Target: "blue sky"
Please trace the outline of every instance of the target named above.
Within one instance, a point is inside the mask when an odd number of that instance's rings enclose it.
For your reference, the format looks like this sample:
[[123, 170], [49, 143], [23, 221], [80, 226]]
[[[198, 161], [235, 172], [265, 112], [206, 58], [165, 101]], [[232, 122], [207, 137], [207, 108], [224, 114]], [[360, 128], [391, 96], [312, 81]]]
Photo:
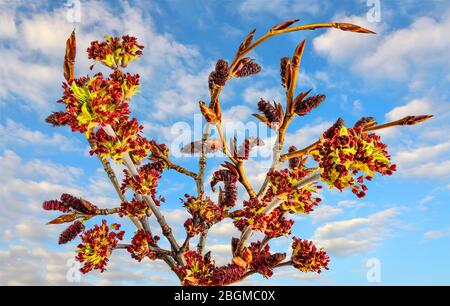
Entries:
[[[283, 0], [205, 1], [81, 1], [81, 16], [75, 24], [68, 16], [70, 10], [65, 1], [1, 1], [0, 6], [0, 167], [2, 174], [0, 178], [0, 284], [129, 284], [152, 285], [177, 283], [164, 264], [156, 262], [137, 263], [120, 251], [113, 254], [107, 273], [82, 276], [81, 282], [69, 282], [75, 245], [57, 246], [58, 233], [65, 227], [43, 225], [55, 215], [40, 210], [42, 201], [58, 197], [63, 191], [84, 197], [102, 207], [117, 206], [118, 200], [96, 158], [89, 158], [86, 140], [65, 128], [55, 129], [42, 122], [47, 114], [59, 108], [55, 101], [61, 96], [62, 64], [65, 41], [75, 26], [77, 32], [78, 46], [76, 73], [86, 74], [91, 63], [84, 52], [90, 41], [109, 35], [133, 34], [145, 45], [143, 58], [129, 66], [129, 71], [141, 73], [142, 91], [132, 102], [132, 112], [145, 127], [146, 137], [178, 147], [172, 140], [178, 136], [176, 127], [184, 127], [183, 134], [198, 120], [198, 100], [208, 98], [207, 77], [217, 58], [232, 60], [237, 47], [248, 32], [256, 27], [258, 35], [281, 21], [298, 18], [303, 23], [334, 21], [353, 22], [376, 31], [377, 35], [371, 36], [328, 30], [294, 33], [272, 38], [250, 55], [263, 67], [262, 73], [252, 78], [230, 81], [223, 93], [222, 102], [224, 117], [236, 124], [251, 122], [259, 97], [282, 102], [283, 93], [278, 74], [279, 57], [291, 55], [300, 40], [307, 39], [297, 91], [313, 88], [313, 92], [327, 94], [326, 102], [309, 115], [294, 122], [287, 137], [290, 143], [302, 147], [314, 141], [339, 115], [350, 124], [363, 116], [372, 115], [380, 122], [398, 119], [406, 115], [434, 114], [434, 118], [419, 126], [389, 130], [381, 133], [399, 170], [394, 176], [381, 178], [371, 183], [367, 197], [359, 201], [351, 192], [324, 191], [321, 206], [309, 217], [296, 217], [295, 235], [316, 241], [329, 252], [331, 259], [330, 270], [320, 274], [303, 274], [293, 269], [280, 270], [269, 281], [255, 275], [243, 283], [251, 285], [270, 284], [293, 285], [343, 285], [450, 284], [450, 196], [450, 101], [448, 88], [450, 81], [450, 37], [450, 4], [446, 1], [405, 1], [381, 0], [380, 19], [367, 18], [367, 1], [297, 1]], [[169, 171], [163, 177], [158, 192], [168, 200], [164, 208], [179, 240], [184, 236], [182, 225], [186, 215], [178, 198], [184, 194], [196, 192], [193, 182]], [[213, 228], [208, 244], [219, 264], [229, 260], [229, 238], [238, 234], [230, 222]], [[251, 183], [258, 187], [264, 175], [264, 158], [256, 157], [246, 164]], [[368, 259], [377, 259], [380, 265], [380, 283], [367, 282]], [[195, 172], [197, 162], [196, 157], [178, 156], [174, 160]], [[224, 159], [219, 155], [211, 159], [207, 173], [209, 177]], [[288, 250], [290, 239], [286, 238], [274, 243], [273, 248], [282, 251]], [[134, 228], [121, 220], [129, 238]], [[194, 140], [201, 129], [194, 129]], [[96, 65], [95, 70], [107, 71]]]

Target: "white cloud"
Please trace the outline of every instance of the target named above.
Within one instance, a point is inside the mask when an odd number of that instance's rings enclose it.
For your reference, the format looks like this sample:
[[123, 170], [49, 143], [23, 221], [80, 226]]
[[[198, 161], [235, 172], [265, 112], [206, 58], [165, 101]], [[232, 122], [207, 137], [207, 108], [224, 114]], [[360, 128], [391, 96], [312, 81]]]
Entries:
[[[77, 73], [86, 74], [91, 61], [87, 59], [85, 51], [90, 41], [100, 39], [106, 34], [121, 33], [135, 35], [145, 47], [144, 54], [137, 64], [133, 65], [130, 71], [139, 72], [142, 77], [142, 81], [147, 88], [151, 85], [160, 89], [162, 93], [158, 101], [176, 103], [182, 112], [188, 100], [195, 94], [198, 100], [196, 86], [192, 87], [195, 92], [190, 92], [191, 86], [197, 84], [194, 79], [198, 76], [189, 69], [199, 64], [195, 60], [199, 55], [197, 48], [178, 43], [169, 33], [156, 33], [156, 26], [151, 17], [144, 14], [139, 4], [132, 6], [125, 2], [122, 3], [122, 14], [116, 14], [106, 3], [94, 1], [82, 1], [82, 22], [77, 25], [77, 39], [78, 53], [76, 67]], [[0, 96], [3, 102], [12, 96], [24, 98], [26, 102], [19, 106], [45, 112], [57, 106], [51, 102], [59, 98], [54, 94], [59, 87], [58, 82], [62, 80], [62, 67], [61, 63], [64, 53], [65, 42], [74, 27], [66, 18], [66, 9], [62, 6], [49, 12], [45, 12], [37, 6], [27, 6], [24, 12], [16, 12], [2, 22], [6, 23], [4, 31], [8, 36], [8, 44], [0, 44], [0, 56], [4, 62], [0, 74]], [[179, 79], [176, 88], [172, 88], [172, 81]], [[175, 96], [168, 95], [169, 90], [178, 91]], [[149, 114], [154, 113], [149, 111], [152, 107], [142, 109]], [[97, 65], [95, 69], [106, 70]], [[195, 106], [197, 101], [188, 101]], [[163, 116], [156, 110], [155, 115]], [[203, 78], [205, 85], [207, 78]], [[164, 80], [169, 80], [164, 85]], [[11, 35], [15, 29], [15, 35]]]
[[290, 19], [294, 18], [293, 15], [306, 14], [317, 14], [322, 9], [325, 4], [323, 2], [319, 3], [315, 1], [308, 0], [300, 2], [289, 0], [246, 0], [240, 3], [238, 10], [243, 16], [252, 18], [262, 14], [267, 14], [275, 16], [279, 18], [285, 18]]
[[[371, 50], [371, 48], [378, 40], [377, 36], [345, 32], [334, 29], [329, 29], [324, 33], [314, 38], [313, 42], [313, 46], [316, 52], [325, 56], [332, 61], [345, 62], [359, 58], [359, 54], [365, 54]], [[379, 33], [382, 29], [377, 25], [368, 22], [366, 18], [355, 16], [349, 16], [351, 17], [340, 18], [339, 21], [353, 23], [363, 27], [370, 29]]]
[[379, 212], [364, 218], [357, 218], [341, 221], [331, 222], [317, 228], [312, 239], [332, 255], [337, 256], [350, 256], [366, 252], [374, 248], [383, 240], [389, 237], [391, 227], [395, 225], [395, 218], [398, 214], [398, 210], [394, 208], [390, 208]]
[[61, 151], [76, 151], [78, 152], [83, 150], [80, 142], [73, 138], [69, 138], [59, 133], [53, 133], [50, 135], [44, 133], [37, 130], [33, 130], [26, 127], [21, 124], [10, 119], [7, 119], [5, 125], [0, 124], [0, 135], [2, 135], [2, 139], [0, 141], [0, 147], [6, 147], [10, 144], [24, 146], [32, 146], [36, 149], [40, 147], [47, 150], [56, 148]]
[[410, 115], [422, 115], [433, 114], [436, 112], [436, 108], [434, 108], [432, 102], [426, 99], [416, 99], [411, 101], [404, 105], [396, 107], [389, 112], [385, 115], [386, 119], [392, 121], [397, 120]]
[[446, 237], [450, 235], [450, 229], [441, 229], [443, 230], [438, 230], [428, 231], [424, 233], [424, 237], [428, 239], [434, 239], [432, 240], [439, 239]]
[[327, 205], [321, 205], [313, 211], [310, 215], [314, 223], [315, 222], [322, 222], [330, 219], [341, 214], [344, 211], [340, 208]]
[[280, 86], [267, 88], [263, 88], [262, 84], [258, 83], [253, 86], [246, 88], [243, 94], [244, 101], [252, 105], [256, 106], [260, 99], [263, 99], [267, 101], [275, 101], [279, 103], [284, 101], [284, 94]]
[[386, 25], [376, 26], [368, 23], [364, 18], [356, 16], [344, 18], [345, 22], [352, 22], [372, 29], [379, 33], [378, 35], [361, 36], [357, 37], [351, 34], [330, 30], [314, 39], [314, 47], [317, 52], [326, 56], [330, 61], [351, 63], [352, 70], [369, 79], [375, 79], [408, 80], [411, 89], [424, 88], [426, 84], [436, 79], [430, 80], [430, 71], [434, 70], [433, 75], [439, 75], [435, 69], [449, 75], [450, 61], [448, 50], [450, 46], [450, 39], [447, 34], [450, 23], [450, 13], [446, 12], [440, 18], [422, 17], [418, 18], [408, 26], [388, 33], [383, 33]]

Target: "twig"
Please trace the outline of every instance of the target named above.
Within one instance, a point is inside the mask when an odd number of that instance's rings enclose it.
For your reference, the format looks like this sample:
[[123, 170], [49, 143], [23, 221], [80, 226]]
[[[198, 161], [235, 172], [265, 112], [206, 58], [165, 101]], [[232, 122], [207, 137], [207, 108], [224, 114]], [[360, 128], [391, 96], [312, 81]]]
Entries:
[[[167, 238], [171, 245], [171, 246], [177, 255], [178, 260], [181, 265], [185, 264], [184, 256], [180, 252], [180, 248], [173, 235], [171, 228], [167, 223], [153, 199], [147, 195], [141, 195], [145, 201], [152, 211], [161, 227], [163, 235]], [[140, 175], [135, 165], [131, 159], [128, 153], [125, 153], [122, 158], [123, 163], [127, 167], [130, 172], [132, 176], [138, 176]], [[117, 136], [113, 129], [110, 125], [106, 125], [102, 127], [108, 135], [117, 139]]]

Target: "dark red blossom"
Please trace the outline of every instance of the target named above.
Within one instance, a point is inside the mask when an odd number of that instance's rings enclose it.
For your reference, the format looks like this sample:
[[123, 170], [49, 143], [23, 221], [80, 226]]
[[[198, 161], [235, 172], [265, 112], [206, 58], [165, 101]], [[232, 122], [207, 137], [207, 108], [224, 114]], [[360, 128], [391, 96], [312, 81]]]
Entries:
[[[301, 164], [302, 159], [299, 157], [289, 158], [289, 168], [292, 170], [297, 169]], [[294, 152], [298, 150], [295, 146], [291, 146], [290, 148], [289, 146], [288, 152], [290, 153]]]
[[82, 133], [91, 132], [96, 126], [108, 124], [113, 126], [120, 122], [128, 120], [129, 114], [129, 110], [127, 98], [135, 92], [136, 86], [129, 87], [126, 82], [121, 82], [108, 78], [105, 79], [101, 73], [97, 73], [93, 78], [87, 77], [81, 77], [62, 84], [64, 91], [63, 96], [58, 102], [65, 104], [65, 115], [58, 113], [47, 119], [55, 123], [70, 125], [73, 131], [78, 131]]
[[212, 71], [209, 76], [208, 80], [209, 88], [212, 89], [215, 85], [220, 86], [224, 86], [226, 83], [228, 79], [230, 71], [229, 67], [228, 62], [222, 59], [218, 60], [215, 66], [215, 70]]
[[294, 237], [293, 236], [292, 253], [291, 260], [293, 263], [294, 267], [298, 269], [303, 272], [314, 272], [321, 273], [322, 269], [328, 270], [329, 258], [326, 252], [322, 249], [318, 250], [312, 241], [304, 240]]
[[43, 202], [43, 209], [46, 210], [60, 211], [65, 213], [70, 211], [68, 210], [70, 210], [68, 206], [60, 201], [56, 200], [51, 200]]
[[62, 126], [67, 125], [70, 120], [72, 119], [70, 115], [69, 116], [66, 112], [60, 111], [56, 112], [54, 112], [45, 119], [46, 122], [54, 126], [54, 127], [58, 126]]
[[287, 84], [290, 74], [290, 65], [291, 61], [290, 57], [282, 57], [280, 60], [280, 75], [282, 83], [282, 86], [286, 88], [288, 84]]
[[252, 59], [247, 57], [242, 59], [238, 62], [235, 72], [236, 77], [245, 77], [259, 73], [261, 71], [261, 67]]
[[68, 207], [78, 212], [86, 214], [90, 214], [94, 212], [94, 210], [98, 207], [96, 207], [89, 203], [85, 201], [83, 203], [82, 199], [66, 193], [63, 193], [60, 198], [61, 202], [62, 202]]
[[325, 138], [332, 138], [336, 133], [340, 133], [339, 132], [342, 127], [344, 127], [344, 122], [342, 118], [338, 118], [336, 122], [322, 134], [322, 137]]
[[282, 253], [271, 254], [269, 245], [267, 243], [261, 250], [261, 244], [258, 240], [258, 242], [252, 242], [248, 248], [252, 255], [252, 259], [249, 268], [261, 274], [266, 278], [272, 277], [273, 273], [273, 268], [281, 262], [286, 258], [286, 254]]
[[236, 282], [242, 279], [248, 270], [244, 268], [233, 263], [234, 264], [230, 264], [223, 266], [215, 268], [212, 275], [212, 284], [215, 286], [223, 286], [231, 284]]
[[299, 95], [294, 101], [294, 110], [297, 115], [302, 116], [303, 116], [309, 113], [312, 109], [316, 108], [325, 100], [326, 96], [319, 94], [321, 95], [317, 95], [311, 96], [305, 99], [302, 99], [302, 95]]
[[210, 184], [213, 191], [215, 191], [215, 187], [218, 182], [224, 182], [224, 192], [222, 200], [219, 204], [226, 209], [230, 209], [230, 208], [235, 206], [237, 199], [237, 180], [238, 178], [236, 174], [227, 169], [221, 169], [213, 173], [213, 177]]
[[65, 244], [71, 241], [77, 237], [83, 230], [84, 232], [85, 227], [82, 222], [78, 221], [76, 221], [72, 224], [65, 230], [60, 234], [59, 240], [59, 244]]
[[140, 229], [135, 234], [132, 239], [131, 244], [127, 249], [133, 259], [135, 259], [139, 262], [146, 257], [147, 257], [153, 260], [157, 258], [157, 255], [151, 251], [150, 246], [156, 247], [155, 246], [160, 237], [156, 236], [152, 237], [147, 231]]
[[276, 123], [280, 122], [280, 117], [277, 108], [269, 102], [262, 99], [258, 102], [258, 110], [262, 112], [267, 119], [269, 123]]

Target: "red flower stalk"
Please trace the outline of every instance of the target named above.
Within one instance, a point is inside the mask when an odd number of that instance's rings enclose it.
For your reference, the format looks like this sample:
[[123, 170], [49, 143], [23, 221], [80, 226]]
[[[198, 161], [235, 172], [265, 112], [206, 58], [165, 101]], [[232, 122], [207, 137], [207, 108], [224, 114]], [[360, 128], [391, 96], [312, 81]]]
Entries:
[[65, 213], [70, 211], [69, 207], [63, 203], [57, 200], [51, 200], [43, 202], [43, 209], [46, 210], [60, 211]]
[[329, 257], [323, 249], [318, 250], [312, 241], [304, 240], [294, 237], [293, 236], [292, 253], [291, 260], [293, 263], [294, 267], [298, 269], [303, 272], [314, 272], [321, 273], [322, 269], [328, 270]]
[[135, 234], [132, 239], [131, 244], [127, 249], [133, 259], [135, 259], [139, 262], [146, 257], [147, 257], [153, 260], [158, 258], [156, 254], [150, 250], [149, 246], [155, 246], [160, 237], [156, 236], [152, 237], [149, 233], [142, 229], [135, 232]]
[[324, 95], [317, 95], [309, 97], [305, 99], [301, 99], [302, 97], [300, 94], [294, 101], [295, 113], [300, 116], [303, 116], [309, 113], [312, 109], [316, 108], [325, 100], [326, 96]]
[[235, 73], [236, 77], [245, 77], [259, 73], [261, 71], [261, 67], [252, 59], [247, 57], [240, 60], [236, 67], [236, 71]]
[[65, 244], [71, 241], [77, 237], [83, 230], [84, 232], [85, 227], [82, 222], [78, 221], [76, 221], [72, 224], [65, 230], [60, 234], [59, 240], [59, 244]]
[[223, 198], [219, 204], [227, 210], [235, 206], [237, 199], [237, 187], [236, 183], [238, 178], [234, 173], [227, 169], [221, 169], [213, 173], [213, 177], [210, 184], [213, 191], [215, 191], [215, 187], [218, 182], [222, 181], [224, 184], [224, 194]]
[[89, 205], [85, 205], [88, 203], [83, 203], [81, 199], [66, 193], [63, 193], [60, 198], [63, 203], [68, 207], [80, 213], [89, 214], [93, 213], [96, 207], [91, 204]]
[[281, 75], [282, 86], [286, 88], [287, 86], [288, 79], [289, 77], [291, 60], [290, 57], [282, 57], [280, 60], [280, 77]]
[[274, 106], [269, 102], [262, 99], [258, 102], [258, 110], [264, 113], [265, 116], [269, 122], [270, 123], [276, 123], [280, 122], [280, 117], [277, 108]]
[[[290, 159], [289, 160], [289, 168], [292, 170], [296, 169], [300, 166], [301, 162], [302, 161], [300, 157], [295, 157]], [[294, 152], [298, 150], [295, 146], [291, 146], [290, 148], [289, 146], [288, 152], [290, 153]]]
[[243, 278], [247, 271], [248, 270], [244, 268], [233, 263], [234, 264], [229, 264], [224, 266], [218, 267], [213, 271], [212, 278], [212, 284], [215, 286], [223, 286], [231, 284], [238, 281]]
[[156, 172], [161, 173], [167, 168], [167, 164], [165, 161], [161, 160], [156, 160], [158, 161], [150, 162], [145, 164], [141, 167], [144, 171], [149, 172], [147, 171], [153, 170], [158, 171]]
[[120, 228], [120, 224], [111, 224], [109, 227], [104, 219], [101, 225], [96, 225], [91, 229], [85, 232], [82, 236], [82, 243], [78, 245], [76, 260], [83, 264], [83, 267], [79, 270], [83, 273], [87, 273], [95, 269], [97, 269], [104, 273], [112, 251], [117, 245], [118, 240], [123, 240], [124, 231], [117, 232]]

